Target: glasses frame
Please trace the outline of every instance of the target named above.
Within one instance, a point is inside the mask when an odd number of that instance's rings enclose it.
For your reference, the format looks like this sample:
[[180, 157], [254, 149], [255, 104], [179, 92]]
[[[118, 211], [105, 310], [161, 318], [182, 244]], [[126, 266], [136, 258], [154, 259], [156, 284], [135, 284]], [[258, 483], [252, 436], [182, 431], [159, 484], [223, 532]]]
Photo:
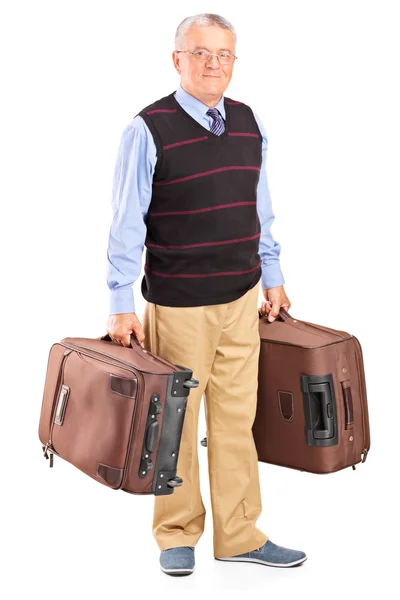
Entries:
[[[232, 63], [222, 63], [220, 62], [220, 58], [218, 54], [211, 53], [205, 50], [208, 54], [209, 56], [207, 60], [203, 63], [205, 64], [210, 60], [212, 56], [216, 56], [220, 65], [221, 64], [229, 65], [231, 64], [233, 65], [235, 61], [236, 59], [237, 61], [238, 57], [232, 53], [229, 54], [234, 57], [235, 60], [232, 61]], [[196, 51], [191, 51], [175, 50], [176, 53], [188, 53], [194, 55]], [[203, 62], [199, 60], [195, 58], [199, 62]]]

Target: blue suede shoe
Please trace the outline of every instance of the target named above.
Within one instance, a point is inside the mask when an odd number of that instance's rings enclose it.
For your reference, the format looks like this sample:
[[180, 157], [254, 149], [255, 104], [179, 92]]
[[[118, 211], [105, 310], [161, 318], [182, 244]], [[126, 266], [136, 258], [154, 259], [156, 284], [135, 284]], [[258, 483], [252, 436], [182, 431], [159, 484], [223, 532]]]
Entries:
[[308, 559], [304, 552], [290, 549], [276, 545], [268, 539], [264, 545], [257, 549], [236, 556], [220, 558], [214, 557], [218, 560], [246, 562], [252, 562], [277, 567], [290, 567], [299, 565]]
[[161, 550], [160, 559], [161, 570], [170, 575], [189, 575], [194, 571], [195, 565], [195, 558], [194, 547], [183, 546], [185, 547], [176, 547], [164, 550]]

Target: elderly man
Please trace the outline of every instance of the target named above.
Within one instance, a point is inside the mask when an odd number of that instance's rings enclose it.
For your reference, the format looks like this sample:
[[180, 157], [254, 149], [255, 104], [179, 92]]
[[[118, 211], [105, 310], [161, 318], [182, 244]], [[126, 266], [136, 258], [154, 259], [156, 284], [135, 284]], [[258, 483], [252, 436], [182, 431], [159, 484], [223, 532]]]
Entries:
[[[179, 88], [142, 109], [124, 130], [115, 171], [113, 194], [114, 215], [109, 238], [107, 283], [110, 289], [110, 314], [106, 329], [113, 340], [129, 347], [132, 332], [146, 349], [174, 363], [190, 368], [201, 385], [191, 390], [185, 416], [176, 471], [185, 483], [170, 495], [155, 496], [153, 534], [159, 547], [161, 570], [172, 575], [192, 573], [195, 565], [194, 548], [204, 530], [206, 511], [199, 487], [198, 440], [198, 416], [203, 393], [206, 404], [208, 466], [213, 522], [214, 558], [227, 561], [244, 561], [279, 567], [290, 567], [306, 561], [305, 553], [276, 545], [255, 524], [262, 510], [257, 455], [252, 430], [256, 410], [260, 340], [258, 310], [273, 321], [281, 307], [290, 308], [279, 263], [280, 246], [271, 236], [269, 229], [274, 217], [271, 206], [265, 169], [267, 138], [260, 120], [246, 103], [223, 96], [231, 79], [236, 56], [236, 34], [231, 24], [219, 15], [204, 14], [185, 18], [176, 30], [173, 64], [180, 76]], [[143, 245], [147, 248], [141, 290], [146, 302], [142, 326], [135, 312], [132, 285], [140, 274]], [[257, 311], [260, 278], [265, 300]]]

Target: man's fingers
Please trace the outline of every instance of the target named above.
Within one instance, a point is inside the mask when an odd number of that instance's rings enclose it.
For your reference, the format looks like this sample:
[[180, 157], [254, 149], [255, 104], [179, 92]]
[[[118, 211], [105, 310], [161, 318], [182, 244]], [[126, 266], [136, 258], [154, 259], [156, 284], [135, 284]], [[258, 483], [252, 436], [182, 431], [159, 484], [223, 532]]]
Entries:
[[261, 307], [259, 310], [260, 313], [265, 315], [269, 313], [271, 306], [271, 305], [270, 301], [262, 301]]
[[269, 312], [268, 317], [268, 321], [273, 322], [278, 315], [279, 315], [280, 305], [278, 302], [274, 302], [270, 311]]
[[130, 334], [129, 334], [118, 337], [116, 337], [110, 336], [114, 342], [125, 347], [130, 347]]
[[131, 345], [131, 338], [130, 334], [126, 335], [122, 338], [122, 345], [125, 347], [130, 347]]

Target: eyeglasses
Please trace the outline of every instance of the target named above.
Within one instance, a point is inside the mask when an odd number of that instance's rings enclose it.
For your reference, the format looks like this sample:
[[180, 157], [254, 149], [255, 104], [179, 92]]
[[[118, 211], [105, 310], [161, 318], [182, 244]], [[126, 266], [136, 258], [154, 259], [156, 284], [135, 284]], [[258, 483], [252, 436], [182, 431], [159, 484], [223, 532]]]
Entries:
[[225, 52], [223, 51], [217, 54], [213, 54], [206, 50], [188, 51], [176, 50], [175, 52], [179, 53], [179, 52], [191, 54], [197, 61], [204, 63], [208, 62], [212, 56], [217, 56], [219, 63], [224, 65], [233, 64], [234, 60], [238, 58], [233, 54], [229, 52]]

